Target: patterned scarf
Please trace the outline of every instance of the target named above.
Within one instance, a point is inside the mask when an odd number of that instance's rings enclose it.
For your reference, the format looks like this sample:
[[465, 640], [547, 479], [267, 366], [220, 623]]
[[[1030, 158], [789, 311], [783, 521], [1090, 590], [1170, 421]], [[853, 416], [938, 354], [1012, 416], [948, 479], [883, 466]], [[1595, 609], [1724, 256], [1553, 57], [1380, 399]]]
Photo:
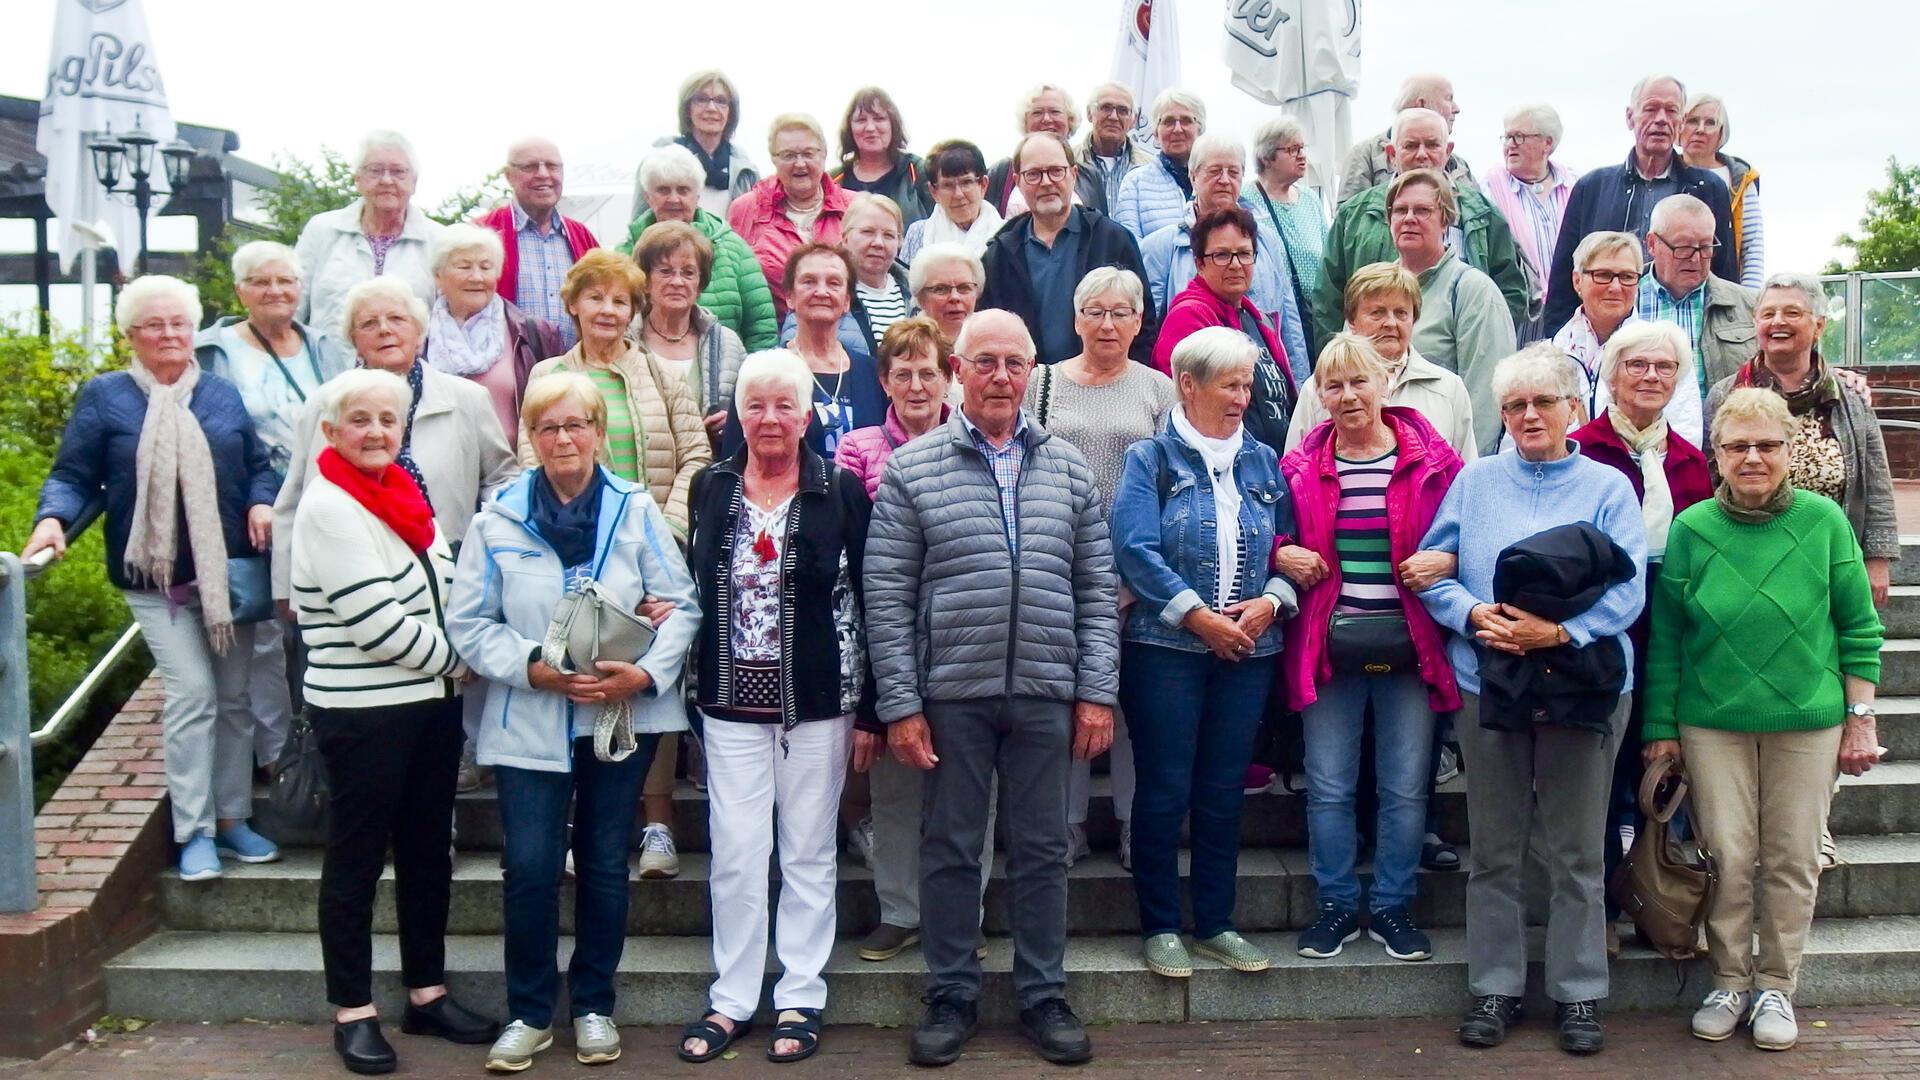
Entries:
[[1664, 468], [1664, 453], [1658, 449], [1667, 443], [1669, 432], [1667, 421], [1663, 414], [1644, 430], [1639, 428], [1616, 406], [1609, 406], [1606, 414], [1613, 429], [1638, 459], [1643, 483], [1642, 508], [1649, 560], [1663, 556], [1674, 514], [1673, 500]]
[[189, 406], [201, 372], [198, 364], [189, 362], [176, 382], [162, 386], [138, 359], [130, 367], [131, 378], [149, 399], [136, 448], [136, 499], [123, 561], [130, 579], [149, 581], [162, 591], [171, 590], [179, 552], [177, 524], [184, 512], [188, 541], [194, 554], [196, 586], [211, 649], [223, 656], [234, 639], [225, 556], [227, 546], [220, 514], [215, 469], [205, 434]]
[[439, 370], [458, 377], [474, 377], [490, 371], [506, 353], [507, 329], [504, 300], [496, 294], [486, 306], [463, 322], [453, 316], [444, 297], [436, 298], [429, 321], [425, 353], [426, 361]]
[[1833, 438], [1832, 415], [1840, 401], [1840, 392], [1837, 378], [1826, 368], [1816, 349], [1812, 354], [1809, 371], [1801, 387], [1793, 391], [1784, 390], [1777, 375], [1758, 356], [1742, 365], [1736, 375], [1735, 387], [1752, 386], [1772, 390], [1787, 402], [1791, 414], [1797, 417], [1813, 412], [1819, 420], [1823, 437]]
[[1189, 200], [1193, 199], [1193, 187], [1188, 165], [1174, 160], [1163, 150], [1158, 153], [1158, 161], [1175, 182], [1185, 199]]

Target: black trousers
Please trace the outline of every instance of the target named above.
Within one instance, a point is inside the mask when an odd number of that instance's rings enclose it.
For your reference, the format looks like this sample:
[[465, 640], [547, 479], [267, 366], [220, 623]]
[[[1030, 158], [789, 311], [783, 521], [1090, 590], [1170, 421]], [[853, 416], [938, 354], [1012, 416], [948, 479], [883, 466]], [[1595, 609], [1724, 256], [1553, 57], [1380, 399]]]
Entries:
[[339, 1008], [352, 1008], [371, 1004], [372, 917], [377, 885], [391, 846], [395, 867], [397, 920], [404, 986], [415, 989], [444, 982], [445, 938], [450, 899], [452, 810], [463, 735], [460, 697], [359, 709], [311, 708], [310, 715], [327, 771], [331, 820], [321, 875], [318, 910], [328, 1001]]

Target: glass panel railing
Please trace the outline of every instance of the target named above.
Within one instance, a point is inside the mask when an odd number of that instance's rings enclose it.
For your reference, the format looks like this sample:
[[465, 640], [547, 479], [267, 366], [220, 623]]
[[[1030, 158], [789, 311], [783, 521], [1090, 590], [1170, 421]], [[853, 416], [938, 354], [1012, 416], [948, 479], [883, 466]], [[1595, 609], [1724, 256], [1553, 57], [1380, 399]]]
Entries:
[[1822, 355], [1852, 366], [1920, 365], [1920, 271], [1834, 275], [1821, 278], [1829, 302], [1828, 323], [1821, 342]]

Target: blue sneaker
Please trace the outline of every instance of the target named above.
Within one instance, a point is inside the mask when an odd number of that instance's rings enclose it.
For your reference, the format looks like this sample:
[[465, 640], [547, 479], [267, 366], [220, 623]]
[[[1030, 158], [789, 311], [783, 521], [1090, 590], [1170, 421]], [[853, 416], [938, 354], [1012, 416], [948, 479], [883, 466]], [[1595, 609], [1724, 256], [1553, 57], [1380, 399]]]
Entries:
[[219, 854], [233, 857], [243, 863], [266, 863], [277, 861], [281, 856], [279, 848], [271, 841], [252, 830], [246, 822], [240, 822], [215, 837], [215, 844]]
[[1327, 959], [1338, 956], [1345, 945], [1357, 939], [1362, 932], [1356, 912], [1331, 902], [1322, 902], [1319, 906], [1319, 914], [1315, 922], [1298, 936], [1297, 949], [1299, 956], [1314, 959]]
[[191, 882], [218, 879], [223, 875], [214, 839], [203, 834], [194, 836], [182, 846], [179, 857], [179, 873], [182, 881]]

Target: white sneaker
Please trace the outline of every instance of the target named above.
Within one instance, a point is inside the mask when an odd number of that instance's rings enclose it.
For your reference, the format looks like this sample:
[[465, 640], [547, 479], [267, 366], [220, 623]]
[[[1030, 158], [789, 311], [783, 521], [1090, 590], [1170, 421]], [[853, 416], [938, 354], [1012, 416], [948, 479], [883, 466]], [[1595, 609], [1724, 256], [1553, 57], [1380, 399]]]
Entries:
[[534, 1055], [549, 1048], [552, 1044], [551, 1028], [535, 1029], [516, 1018], [502, 1031], [489, 1050], [485, 1066], [488, 1071], [510, 1073], [524, 1071], [532, 1065]]
[[610, 1018], [596, 1013], [589, 1013], [575, 1018], [573, 1022], [576, 1041], [576, 1059], [584, 1064], [603, 1064], [619, 1059], [621, 1052], [620, 1039], [616, 1026]]
[[1781, 1051], [1790, 1049], [1797, 1043], [1797, 1025], [1790, 999], [1781, 991], [1770, 989], [1758, 992], [1749, 1018], [1754, 1046], [1761, 1049]]
[[660, 823], [651, 823], [644, 828], [641, 843], [641, 855], [639, 861], [639, 876], [643, 879], [668, 879], [678, 876], [679, 865], [675, 843], [669, 827]]
[[1443, 744], [1437, 757], [1434, 780], [1435, 786], [1447, 783], [1459, 775], [1459, 756], [1450, 745]]
[[1749, 993], [1742, 991], [1716, 989], [1709, 993], [1692, 1017], [1691, 1028], [1693, 1036], [1708, 1041], [1722, 1041], [1731, 1036], [1743, 1020], [1749, 1003]]
[[1131, 819], [1121, 819], [1117, 852], [1119, 861], [1123, 869], [1131, 871]]
[[1084, 824], [1069, 824], [1070, 839], [1070, 847], [1068, 859], [1068, 867], [1074, 866], [1079, 861], [1090, 856], [1091, 851]]
[[848, 852], [853, 855], [865, 866], [870, 869], [874, 869], [874, 826], [872, 820], [870, 817], [862, 819], [854, 828], [849, 830], [847, 837]]

